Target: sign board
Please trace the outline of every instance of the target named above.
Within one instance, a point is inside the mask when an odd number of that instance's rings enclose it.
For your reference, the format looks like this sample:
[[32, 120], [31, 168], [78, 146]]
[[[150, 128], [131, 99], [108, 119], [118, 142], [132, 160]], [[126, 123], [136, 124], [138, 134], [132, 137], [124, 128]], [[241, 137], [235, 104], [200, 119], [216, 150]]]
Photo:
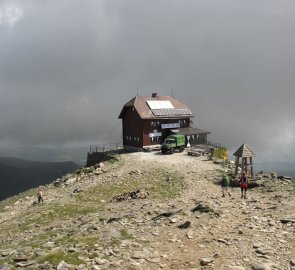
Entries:
[[152, 133], [149, 133], [149, 137], [151, 138], [154, 137], [158, 137], [162, 136], [162, 132], [156, 132]]
[[163, 129], [174, 128], [180, 128], [180, 123], [170, 123], [168, 124], [161, 124], [161, 128]]

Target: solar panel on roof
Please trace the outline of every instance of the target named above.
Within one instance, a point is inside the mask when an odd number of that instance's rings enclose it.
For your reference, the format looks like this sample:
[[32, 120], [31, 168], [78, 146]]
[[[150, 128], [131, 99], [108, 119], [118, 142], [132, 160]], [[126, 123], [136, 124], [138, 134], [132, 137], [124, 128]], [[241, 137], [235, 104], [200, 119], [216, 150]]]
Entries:
[[170, 101], [147, 101], [147, 103], [151, 110], [158, 109], [173, 109], [174, 107]]
[[190, 110], [188, 109], [153, 109], [152, 112], [155, 116], [162, 116], [179, 115], [190, 115], [192, 114]]

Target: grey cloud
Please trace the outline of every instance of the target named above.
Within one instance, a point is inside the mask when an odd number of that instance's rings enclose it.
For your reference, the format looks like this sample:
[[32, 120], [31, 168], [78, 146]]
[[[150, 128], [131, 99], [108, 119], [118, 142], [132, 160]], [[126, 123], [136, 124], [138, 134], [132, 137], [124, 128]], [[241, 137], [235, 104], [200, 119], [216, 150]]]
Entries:
[[163, 95], [174, 94], [189, 105], [196, 116], [194, 125], [212, 132], [211, 139], [225, 145], [232, 150], [244, 142], [250, 143], [262, 158], [274, 156], [293, 158], [289, 145], [294, 143], [295, 128], [292, 119], [295, 112], [294, 103], [295, 38], [292, 34], [295, 21], [294, 13], [295, 5], [292, 1], [239, 1], [235, 0], [217, 1], [176, 1], [171, 0], [155, 1], [95, 1], [61, 0], [57, 2], [44, 1], [4, 1], [6, 5], [12, 4], [23, 10], [23, 16], [14, 26], [0, 25], [0, 141], [12, 140], [22, 145], [63, 145], [69, 143], [81, 143], [120, 140], [120, 122], [117, 118], [123, 104], [136, 95], [137, 87], [140, 95], [147, 95], [155, 91]]

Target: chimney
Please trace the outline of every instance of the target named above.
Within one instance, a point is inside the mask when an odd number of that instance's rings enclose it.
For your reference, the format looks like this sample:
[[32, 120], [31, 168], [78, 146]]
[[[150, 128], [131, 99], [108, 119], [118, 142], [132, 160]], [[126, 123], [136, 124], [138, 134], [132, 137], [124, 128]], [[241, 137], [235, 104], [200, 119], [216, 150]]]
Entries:
[[156, 93], [152, 93], [152, 97], [154, 98], [157, 97], [158, 94]]

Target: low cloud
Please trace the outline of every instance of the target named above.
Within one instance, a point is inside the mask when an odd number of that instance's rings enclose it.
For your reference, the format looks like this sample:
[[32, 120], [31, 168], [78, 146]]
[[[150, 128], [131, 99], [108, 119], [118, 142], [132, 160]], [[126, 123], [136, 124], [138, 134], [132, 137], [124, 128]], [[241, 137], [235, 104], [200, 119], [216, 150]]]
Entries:
[[184, 1], [92, 0], [86, 1], [62, 0], [56, 1], [4, 1], [0, 6], [0, 40], [1, 44], [0, 59], [0, 146], [4, 149], [12, 145], [27, 146], [48, 146], [58, 148], [65, 145], [85, 145], [96, 142], [116, 142], [121, 140], [121, 123], [118, 119], [119, 112], [124, 104], [136, 95], [150, 95], [153, 91], [163, 95], [173, 94], [189, 105], [195, 115], [194, 126], [211, 131], [210, 139], [227, 146], [232, 152], [245, 142], [252, 146], [259, 159], [294, 159], [293, 151], [295, 128], [292, 119], [295, 113], [294, 101], [295, 37], [291, 35], [295, 21], [295, 3], [291, 1], [238, 1], [234, 0], [218, 1]]
[[23, 11], [20, 7], [7, 5], [7, 6], [0, 8], [0, 24], [6, 25], [10, 27], [12, 27], [24, 16]]

